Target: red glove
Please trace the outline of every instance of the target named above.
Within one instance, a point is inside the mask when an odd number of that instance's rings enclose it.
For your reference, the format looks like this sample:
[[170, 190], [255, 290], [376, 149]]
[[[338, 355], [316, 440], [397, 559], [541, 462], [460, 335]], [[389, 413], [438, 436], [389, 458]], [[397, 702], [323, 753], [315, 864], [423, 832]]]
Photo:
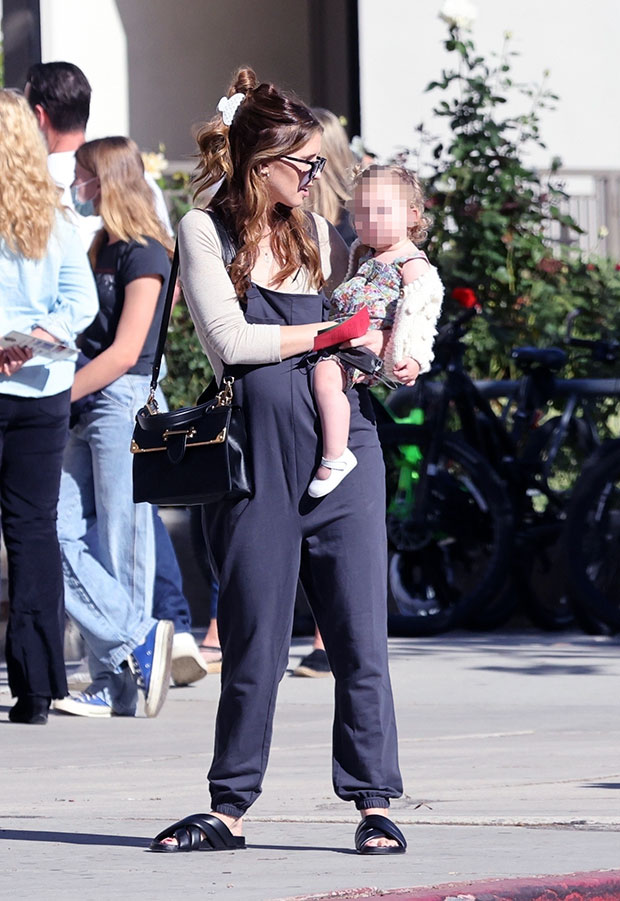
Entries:
[[332, 327], [321, 331], [314, 339], [313, 348], [315, 351], [341, 344], [351, 339], [363, 336], [369, 330], [370, 324], [370, 319], [367, 307], [361, 307], [354, 315], [342, 322]]

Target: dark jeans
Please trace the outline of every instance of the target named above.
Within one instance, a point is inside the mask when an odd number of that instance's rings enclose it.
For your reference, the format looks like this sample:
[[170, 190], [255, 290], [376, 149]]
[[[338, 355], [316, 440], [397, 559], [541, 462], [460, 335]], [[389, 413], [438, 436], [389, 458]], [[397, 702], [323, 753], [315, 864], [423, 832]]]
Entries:
[[27, 398], [0, 394], [0, 501], [3, 533], [8, 557], [9, 611], [6, 646], [9, 685], [13, 696], [22, 697], [28, 694], [46, 698], [63, 698], [67, 693], [63, 651], [64, 600], [61, 560], [56, 528], [56, 516], [63, 452], [68, 432], [70, 394], [68, 390], [49, 397]]
[[165, 619], [174, 621], [175, 632], [191, 632], [191, 615], [188, 602], [183, 592], [182, 577], [174, 548], [168, 532], [155, 507], [153, 506], [156, 562], [152, 615], [157, 619]]

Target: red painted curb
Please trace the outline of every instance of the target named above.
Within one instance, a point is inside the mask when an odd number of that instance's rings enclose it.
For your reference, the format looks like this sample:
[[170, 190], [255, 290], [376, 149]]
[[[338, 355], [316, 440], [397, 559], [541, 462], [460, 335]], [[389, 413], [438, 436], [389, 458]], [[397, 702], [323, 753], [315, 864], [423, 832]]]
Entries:
[[479, 883], [453, 883], [423, 888], [406, 888], [387, 890], [373, 888], [341, 890], [315, 895], [297, 896], [286, 901], [347, 901], [380, 898], [390, 901], [620, 901], [620, 870], [538, 877], [491, 880]]

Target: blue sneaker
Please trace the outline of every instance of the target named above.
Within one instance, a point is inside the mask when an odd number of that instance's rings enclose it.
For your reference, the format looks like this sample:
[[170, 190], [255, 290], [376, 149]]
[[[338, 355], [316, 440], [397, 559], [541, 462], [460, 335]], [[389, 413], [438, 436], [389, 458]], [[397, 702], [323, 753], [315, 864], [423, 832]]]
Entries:
[[113, 713], [112, 705], [106, 690], [105, 689], [95, 693], [91, 694], [86, 691], [74, 696], [68, 694], [65, 698], [52, 701], [52, 707], [55, 711], [75, 715], [89, 717], [111, 717]]
[[161, 620], [155, 624], [142, 643], [133, 650], [128, 659], [129, 666], [139, 688], [145, 693], [145, 715], [152, 718], [158, 714], [166, 698], [169, 686], [171, 669], [172, 646], [174, 633], [174, 625], [171, 621]]

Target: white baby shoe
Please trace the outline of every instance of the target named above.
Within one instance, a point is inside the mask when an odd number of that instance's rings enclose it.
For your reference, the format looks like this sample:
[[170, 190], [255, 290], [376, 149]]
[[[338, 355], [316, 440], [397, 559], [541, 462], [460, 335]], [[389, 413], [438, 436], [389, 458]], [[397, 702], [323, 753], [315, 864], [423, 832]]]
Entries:
[[343, 454], [334, 460], [329, 460], [323, 457], [321, 459], [321, 465], [330, 469], [331, 471], [328, 477], [324, 479], [313, 478], [308, 488], [308, 494], [314, 498], [319, 498], [328, 494], [354, 469], [357, 464], [357, 459], [353, 453], [347, 448], [346, 448]]

